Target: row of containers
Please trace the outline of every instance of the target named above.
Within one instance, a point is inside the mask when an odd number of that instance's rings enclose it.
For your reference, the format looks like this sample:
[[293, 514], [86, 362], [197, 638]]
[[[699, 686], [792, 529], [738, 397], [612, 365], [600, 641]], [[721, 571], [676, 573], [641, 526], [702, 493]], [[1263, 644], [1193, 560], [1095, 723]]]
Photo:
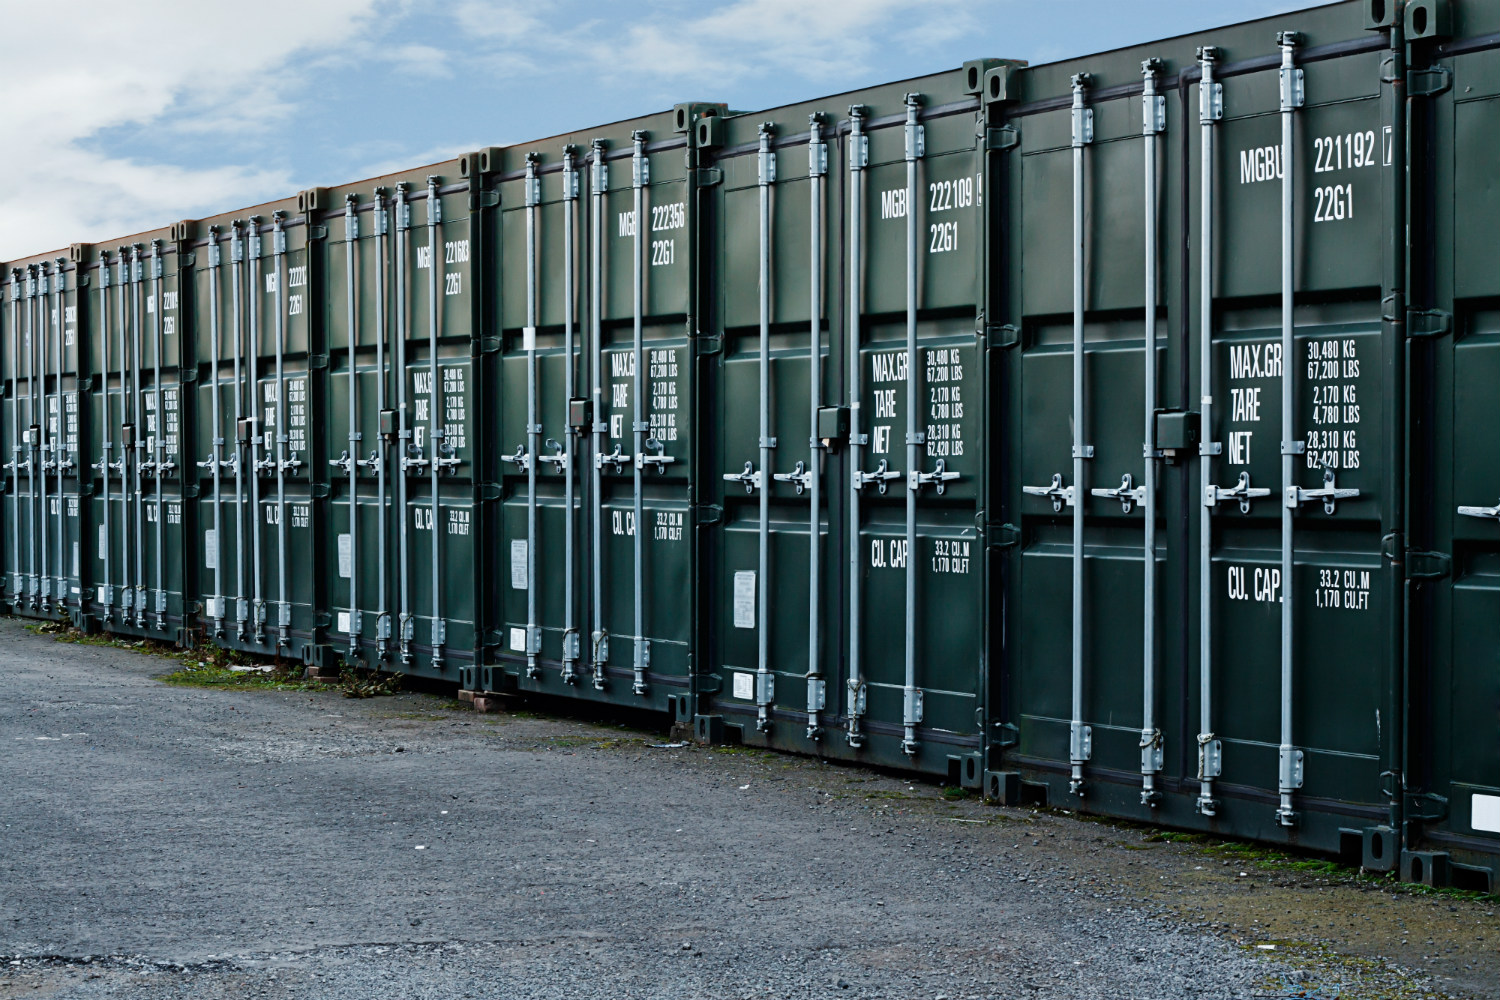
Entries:
[[15, 615], [70, 619], [83, 628], [453, 680], [464, 689], [552, 695], [662, 713], [701, 737], [934, 773], [1008, 802], [1037, 802], [1337, 853], [1413, 880], [1494, 889], [1500, 854], [1500, 491], [1500, 270], [1493, 235], [1500, 227], [1500, 4], [1362, 0], [1047, 66], [981, 59], [946, 73], [747, 115], [710, 102], [458, 160], [7, 266], [3, 305], [4, 598]]

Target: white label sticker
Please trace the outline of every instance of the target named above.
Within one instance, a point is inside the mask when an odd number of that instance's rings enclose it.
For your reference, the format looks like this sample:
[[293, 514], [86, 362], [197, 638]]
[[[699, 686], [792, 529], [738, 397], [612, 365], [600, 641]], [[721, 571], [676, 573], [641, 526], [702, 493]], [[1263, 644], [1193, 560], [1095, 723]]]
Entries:
[[527, 562], [528, 542], [524, 539], [513, 539], [511, 543], [510, 556], [511, 585], [513, 589], [522, 590], [527, 590]]
[[204, 534], [204, 550], [205, 568], [215, 570], [218, 566], [218, 555], [215, 529], [205, 529]]
[[[732, 611], [734, 628], [753, 629], [756, 625], [755, 603], [756, 579], [756, 571], [736, 571], [734, 578]], [[735, 683], [738, 684], [738, 675]]]
[[733, 677], [733, 697], [742, 700], [754, 700], [755, 684], [755, 674], [740, 672], [734, 672]]
[[340, 577], [347, 579], [352, 578], [352, 535], [348, 533], [342, 533], [337, 536], [338, 573]]
[[337, 612], [337, 630], [342, 633], [349, 634], [351, 629], [351, 616], [349, 612]]
[[108, 535], [106, 525], [102, 522], [98, 527], [98, 542], [97, 551], [99, 560], [103, 561], [107, 558], [108, 548], [109, 548], [107, 540]]
[[105, 600], [105, 586], [102, 585], [98, 587], [97, 596], [97, 602], [102, 605]]
[[1476, 831], [1500, 833], [1500, 796], [1476, 793], [1472, 794], [1471, 812], [1471, 827]]
[[536, 350], [536, 328], [528, 326], [523, 328], [523, 350], [530, 352]]
[[[75, 540], [72, 544], [72, 576], [79, 576], [81, 571], [80, 562], [80, 543]], [[77, 593], [76, 587], [73, 592]]]
[[526, 653], [526, 630], [523, 628], [513, 628], [509, 629], [509, 643], [512, 651]]

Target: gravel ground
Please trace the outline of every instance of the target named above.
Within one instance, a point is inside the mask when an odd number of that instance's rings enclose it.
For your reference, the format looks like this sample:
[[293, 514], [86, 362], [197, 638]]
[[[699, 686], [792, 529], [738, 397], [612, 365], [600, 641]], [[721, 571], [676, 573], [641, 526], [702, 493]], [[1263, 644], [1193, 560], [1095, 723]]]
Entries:
[[903, 777], [738, 749], [658, 748], [664, 734], [526, 712], [480, 716], [438, 696], [410, 693], [362, 702], [316, 693], [176, 688], [155, 680], [177, 664], [115, 647], [63, 644], [0, 618], [0, 801], [5, 802], [0, 863], [0, 997], [658, 998], [809, 997], [1201, 998], [1486, 996], [1500, 993], [1500, 925], [1494, 902], [1424, 897], [1336, 874], [1276, 870], [1134, 829], [1045, 811], [991, 807]]

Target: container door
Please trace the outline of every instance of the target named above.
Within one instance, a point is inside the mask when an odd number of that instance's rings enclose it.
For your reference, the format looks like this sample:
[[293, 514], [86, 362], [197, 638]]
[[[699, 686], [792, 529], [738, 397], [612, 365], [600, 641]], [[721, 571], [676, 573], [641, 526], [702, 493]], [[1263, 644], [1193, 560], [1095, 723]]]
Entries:
[[685, 171], [682, 141], [638, 131], [618, 146], [596, 141], [591, 151], [590, 361], [594, 443], [590, 516], [592, 594], [587, 650], [588, 684], [606, 699], [665, 712], [688, 693], [694, 596], [691, 495], [692, 323], [693, 189]]
[[75, 255], [75, 261], [64, 274], [64, 262], [59, 258], [53, 272], [57, 283], [52, 306], [56, 354], [56, 390], [54, 453], [60, 508], [55, 515], [58, 525], [62, 611], [76, 624], [84, 613], [87, 563], [85, 556], [93, 545], [84, 538], [83, 487], [89, 474], [83, 448], [83, 400], [80, 395], [80, 315], [87, 293], [86, 282], [78, 280], [85, 274]]
[[311, 295], [306, 225], [286, 226], [285, 212], [274, 212], [269, 225], [252, 218], [247, 250], [251, 338], [247, 351], [251, 369], [246, 374], [251, 396], [250, 460], [253, 470], [250, 503], [255, 512], [250, 547], [256, 555], [251, 568], [250, 635], [254, 651], [298, 658], [315, 637], [317, 586], [311, 436], [313, 395], [309, 358]]
[[347, 662], [371, 668], [390, 668], [395, 649], [391, 578], [394, 565], [392, 537], [393, 452], [381, 425], [381, 414], [391, 410], [390, 343], [392, 288], [389, 212], [383, 190], [372, 195], [347, 194], [343, 213], [329, 218], [325, 278], [328, 290], [324, 307], [329, 362], [327, 419], [324, 432], [330, 488], [329, 523], [324, 546], [324, 563], [329, 569], [328, 601], [333, 610], [331, 642]]
[[849, 344], [845, 375], [849, 407], [849, 530], [845, 560], [849, 572], [848, 675], [844, 688], [844, 741], [870, 758], [977, 781], [983, 692], [984, 582], [981, 536], [984, 471], [978, 420], [984, 405], [984, 369], [976, 335], [981, 268], [982, 155], [976, 150], [974, 104], [962, 95], [934, 92], [857, 110], [851, 124], [845, 217]]
[[[1413, 163], [1412, 232], [1430, 234], [1411, 243], [1412, 305], [1407, 324], [1411, 347], [1410, 544], [1406, 573], [1416, 579], [1411, 588], [1411, 665], [1406, 813], [1409, 851], [1403, 856], [1402, 875], [1407, 879], [1494, 892], [1500, 876], [1500, 659], [1500, 446], [1491, 430], [1496, 389], [1500, 382], [1500, 272], [1492, 250], [1500, 209], [1492, 168], [1500, 119], [1500, 53], [1491, 45], [1453, 41], [1410, 75], [1414, 92], [1437, 91], [1411, 103], [1412, 148], [1436, 149], [1430, 176]], [[1496, 31], [1494, 14], [1467, 11], [1457, 27], [1463, 38]]]
[[583, 251], [580, 204], [581, 165], [576, 149], [526, 153], [522, 169], [503, 175], [500, 187], [500, 323], [502, 330], [502, 401], [498, 442], [502, 461], [502, 529], [500, 534], [501, 662], [522, 688], [578, 695], [593, 690], [586, 678], [582, 644], [583, 580], [579, 572], [583, 541], [580, 500], [585, 473], [582, 413], [572, 413], [586, 372], [579, 325]]
[[715, 524], [711, 611], [705, 630], [709, 660], [719, 672], [716, 694], [700, 700], [697, 712], [733, 729], [741, 742], [812, 752], [839, 752], [839, 603], [844, 564], [829, 540], [829, 512], [841, 495], [828, 456], [837, 429], [819, 430], [820, 412], [837, 415], [838, 342], [827, 326], [829, 288], [837, 290], [838, 204], [828, 178], [838, 176], [837, 146], [829, 141], [834, 117], [816, 113], [809, 128], [806, 115], [758, 125], [747, 116], [728, 121], [724, 145], [737, 151], [716, 160], [725, 177], [718, 191], [710, 265], [720, 277], [715, 287], [722, 346], [705, 368], [714, 381], [704, 419], [713, 430], [714, 474], [702, 486], [705, 498], [724, 511]]
[[456, 680], [459, 668], [472, 662], [476, 641], [476, 554], [472, 542], [473, 492], [476, 473], [471, 399], [475, 374], [471, 360], [474, 285], [467, 183], [444, 187], [436, 175], [416, 194], [398, 184], [395, 200], [396, 228], [397, 317], [395, 370], [397, 374], [396, 429], [401, 468], [397, 499], [404, 526], [397, 533], [397, 669]]
[[6, 607], [12, 614], [25, 614], [31, 601], [29, 557], [31, 496], [28, 461], [29, 451], [25, 372], [29, 361], [27, 333], [31, 307], [29, 280], [26, 269], [17, 267], [8, 271], [0, 327], [4, 332], [2, 365], [5, 375], [5, 404], [0, 419], [4, 421], [4, 468], [6, 483], [4, 553]]
[[93, 402], [90, 411], [92, 428], [88, 439], [96, 445], [87, 459], [95, 486], [88, 523], [96, 526], [95, 566], [89, 575], [94, 580], [92, 612], [105, 630], [128, 626], [131, 618], [124, 601], [128, 593], [133, 599], [129, 560], [132, 550], [127, 534], [130, 506], [130, 452], [127, 435], [132, 397], [130, 390], [130, 266], [123, 251], [112, 255], [104, 250], [91, 277], [91, 308], [86, 310], [90, 357], [94, 359]]

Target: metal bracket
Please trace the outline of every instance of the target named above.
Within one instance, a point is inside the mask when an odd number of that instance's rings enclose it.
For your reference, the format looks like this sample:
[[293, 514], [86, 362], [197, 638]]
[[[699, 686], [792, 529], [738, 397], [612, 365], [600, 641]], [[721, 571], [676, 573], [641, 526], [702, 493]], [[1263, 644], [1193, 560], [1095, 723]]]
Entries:
[[1082, 762], [1090, 760], [1092, 755], [1092, 727], [1082, 723], [1073, 723], [1070, 728], [1070, 761], [1075, 762]]
[[654, 450], [656, 454], [643, 453], [636, 456], [637, 467], [644, 469], [654, 467], [658, 474], [664, 474], [666, 465], [675, 462], [675, 457], [665, 455], [665, 447], [663, 443], [654, 437], [648, 437], [644, 443], [644, 447], [649, 450]]
[[1452, 87], [1452, 71], [1446, 66], [1436, 65], [1431, 67], [1408, 70], [1407, 78], [1407, 92], [1410, 97], [1430, 97], [1440, 95]]
[[519, 472], [523, 473], [529, 471], [531, 463], [531, 455], [525, 451], [524, 445], [517, 445], [517, 451], [513, 454], [502, 455], [502, 461], [507, 462], [512, 462], [516, 464]]
[[568, 467], [568, 457], [562, 445], [554, 439], [549, 437], [544, 442], [545, 446], [554, 450], [552, 455], [541, 455], [536, 459], [540, 462], [545, 462], [554, 465], [558, 471], [566, 471]]
[[1198, 735], [1199, 755], [1199, 771], [1197, 776], [1200, 781], [1219, 777], [1222, 773], [1223, 753], [1223, 744], [1211, 733]]
[[1114, 489], [1096, 488], [1090, 490], [1091, 495], [1104, 498], [1114, 499], [1120, 502], [1123, 513], [1129, 514], [1137, 503], [1143, 504], [1146, 494], [1146, 486], [1134, 487], [1132, 474], [1127, 473], [1122, 476], [1120, 487]]
[[1021, 139], [1019, 130], [1010, 124], [1001, 127], [987, 128], [984, 134], [984, 150], [989, 151], [1006, 151], [1019, 146]]
[[867, 473], [860, 470], [855, 470], [852, 477], [852, 486], [855, 491], [859, 491], [866, 485], [873, 483], [877, 485], [879, 494], [886, 494], [889, 481], [900, 478], [901, 472], [889, 469], [887, 460], [882, 458], [874, 472]]
[[1047, 497], [1051, 499], [1054, 512], [1060, 512], [1064, 505], [1071, 507], [1075, 505], [1075, 488], [1071, 486], [1064, 487], [1062, 474], [1053, 474], [1051, 484], [1045, 487], [1031, 486], [1022, 486], [1023, 494]]
[[946, 460], [939, 457], [933, 471], [929, 473], [914, 471], [910, 473], [908, 485], [910, 490], [919, 491], [922, 486], [928, 484], [935, 485], [937, 494], [942, 495], [946, 488], [946, 482], [959, 479], [960, 473], [946, 470]]
[[1219, 121], [1223, 116], [1223, 83], [1215, 82], [1207, 86], [1200, 85], [1200, 124]]
[[791, 482], [795, 484], [797, 494], [801, 495], [810, 485], [814, 475], [807, 470], [805, 461], [798, 461], [795, 466], [794, 471], [790, 473], [773, 474], [773, 480], [783, 482]]
[[617, 444], [613, 452], [595, 456], [595, 468], [602, 469], [609, 467], [617, 468], [629, 464], [630, 458], [621, 454], [621, 446]]
[[1420, 338], [1441, 336], [1452, 332], [1452, 313], [1438, 309], [1421, 310], [1417, 309], [1408, 309], [1406, 317], [1406, 334], [1408, 338], [1416, 337]]
[[1405, 555], [1405, 579], [1410, 580], [1424, 580], [1443, 579], [1450, 575], [1452, 568], [1452, 557], [1446, 553], [1408, 549]]
[[746, 461], [744, 465], [744, 471], [738, 474], [723, 474], [723, 479], [728, 482], [739, 482], [743, 484], [747, 494], [753, 493], [755, 489], [761, 487], [762, 483], [761, 473], [755, 470], [752, 462]]
[[1241, 473], [1235, 486], [1227, 489], [1214, 485], [1206, 487], [1203, 503], [1205, 507], [1213, 507], [1222, 501], [1233, 499], [1238, 501], [1241, 513], [1249, 514], [1252, 499], [1269, 496], [1271, 492], [1269, 488], [1254, 488], [1250, 486], [1250, 475], [1247, 471]]
[[1320, 489], [1307, 490], [1294, 486], [1286, 487], [1285, 503], [1288, 508], [1295, 509], [1304, 503], [1321, 499], [1324, 512], [1328, 514], [1335, 513], [1337, 500], [1357, 497], [1361, 492], [1357, 489], [1341, 489], [1336, 487], [1335, 472], [1325, 465], [1323, 477], [1324, 487]]
[[1297, 789], [1303, 788], [1305, 768], [1305, 754], [1303, 750], [1286, 747], [1282, 747], [1279, 752], [1279, 780], [1282, 788]]
[[1164, 769], [1164, 738], [1160, 730], [1154, 730], [1149, 734], [1143, 734], [1139, 744], [1141, 751], [1141, 765], [1143, 773], [1155, 774]]

